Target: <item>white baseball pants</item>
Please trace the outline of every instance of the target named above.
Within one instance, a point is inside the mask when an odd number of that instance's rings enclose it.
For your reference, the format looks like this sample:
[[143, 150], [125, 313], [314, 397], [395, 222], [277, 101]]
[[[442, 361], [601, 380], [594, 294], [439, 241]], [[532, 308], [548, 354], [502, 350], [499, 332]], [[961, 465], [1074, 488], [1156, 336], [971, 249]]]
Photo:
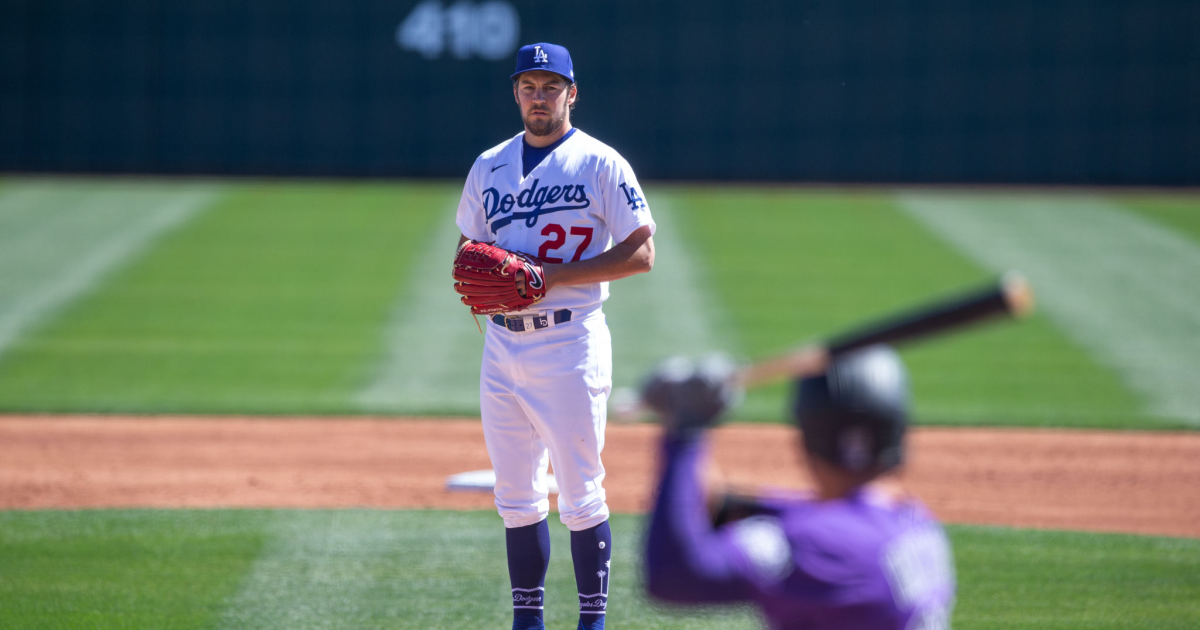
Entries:
[[482, 419], [486, 446], [496, 475], [495, 504], [508, 529], [537, 523], [548, 516], [547, 467], [551, 461], [559, 489], [558, 506], [561, 521], [572, 531], [586, 530], [605, 521], [609, 514], [603, 482], [605, 474], [600, 455], [603, 448], [608, 396], [611, 390], [611, 340], [604, 315], [598, 306], [574, 312], [572, 321], [529, 332], [513, 332], [488, 320], [480, 383]]

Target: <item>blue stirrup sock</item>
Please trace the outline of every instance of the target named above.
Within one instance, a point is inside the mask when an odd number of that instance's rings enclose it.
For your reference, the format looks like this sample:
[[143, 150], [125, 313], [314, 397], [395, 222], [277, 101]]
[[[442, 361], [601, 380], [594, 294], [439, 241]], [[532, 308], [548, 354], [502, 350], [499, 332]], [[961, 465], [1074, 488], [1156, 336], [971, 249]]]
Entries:
[[607, 605], [612, 541], [609, 525], [607, 521], [589, 529], [571, 532], [571, 548], [580, 605], [580, 617], [578, 630], [603, 630]]
[[551, 552], [548, 521], [543, 520], [535, 525], [506, 529], [506, 544], [509, 573], [513, 599], [513, 630], [544, 630], [544, 585]]

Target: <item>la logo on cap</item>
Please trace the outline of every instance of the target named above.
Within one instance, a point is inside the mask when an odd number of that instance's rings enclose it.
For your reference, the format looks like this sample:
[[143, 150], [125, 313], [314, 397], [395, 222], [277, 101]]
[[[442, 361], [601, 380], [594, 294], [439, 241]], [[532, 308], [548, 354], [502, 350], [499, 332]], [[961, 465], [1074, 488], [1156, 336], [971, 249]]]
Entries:
[[515, 71], [508, 77], [515, 81], [523, 73], [535, 70], [555, 73], [565, 78], [570, 82], [574, 83], [574, 73], [569, 52], [564, 47], [550, 43], [543, 42], [522, 46], [518, 51]]

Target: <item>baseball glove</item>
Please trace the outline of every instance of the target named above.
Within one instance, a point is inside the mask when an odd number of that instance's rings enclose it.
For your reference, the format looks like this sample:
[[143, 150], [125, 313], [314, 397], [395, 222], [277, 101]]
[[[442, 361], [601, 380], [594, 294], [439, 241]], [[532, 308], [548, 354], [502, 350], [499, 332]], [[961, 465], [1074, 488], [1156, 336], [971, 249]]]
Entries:
[[454, 260], [453, 276], [456, 281], [455, 290], [462, 296], [461, 301], [470, 307], [473, 314], [487, 315], [522, 310], [540, 301], [546, 293], [543, 264], [538, 258], [519, 252], [511, 251], [486, 243], [468, 240], [459, 247]]

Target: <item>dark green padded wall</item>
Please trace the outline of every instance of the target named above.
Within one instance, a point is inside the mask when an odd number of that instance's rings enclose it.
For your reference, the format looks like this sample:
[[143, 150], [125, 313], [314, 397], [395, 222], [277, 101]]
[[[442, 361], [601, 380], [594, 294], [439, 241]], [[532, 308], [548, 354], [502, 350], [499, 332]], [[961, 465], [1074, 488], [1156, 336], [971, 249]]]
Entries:
[[[441, 2], [405, 0], [6, 0], [0, 4], [0, 171], [37, 171], [378, 176], [463, 176], [476, 154], [520, 130], [507, 79], [515, 56], [502, 44], [514, 25], [518, 42], [555, 41], [572, 49], [582, 88], [576, 124], [622, 151], [644, 178], [845, 182], [951, 182], [1200, 185], [1200, 3], [1193, 0], [1010, 0], [817, 0], [813, 1], [623, 0]], [[420, 19], [410, 23], [409, 50], [397, 43], [397, 28], [420, 7]]]

